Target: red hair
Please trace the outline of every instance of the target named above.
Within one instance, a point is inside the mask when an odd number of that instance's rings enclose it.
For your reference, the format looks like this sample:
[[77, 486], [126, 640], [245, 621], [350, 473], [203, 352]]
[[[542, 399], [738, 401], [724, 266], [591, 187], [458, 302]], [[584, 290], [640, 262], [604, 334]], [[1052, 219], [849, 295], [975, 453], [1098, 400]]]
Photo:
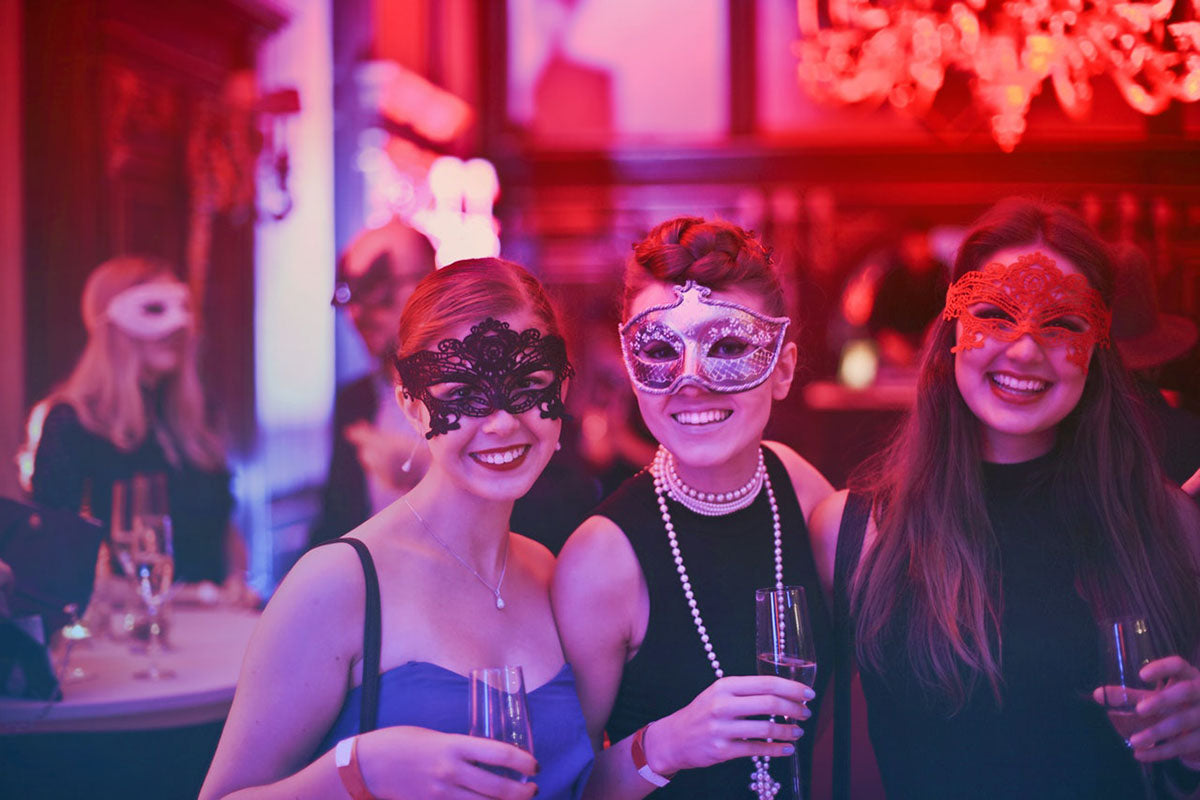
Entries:
[[528, 309], [538, 321], [545, 334], [561, 335], [554, 307], [541, 283], [529, 272], [515, 263], [497, 258], [462, 259], [428, 275], [418, 283], [402, 312], [398, 329], [396, 358], [402, 359], [419, 351], [429, 349], [468, 325], [477, 323], [488, 317], [498, 317]]

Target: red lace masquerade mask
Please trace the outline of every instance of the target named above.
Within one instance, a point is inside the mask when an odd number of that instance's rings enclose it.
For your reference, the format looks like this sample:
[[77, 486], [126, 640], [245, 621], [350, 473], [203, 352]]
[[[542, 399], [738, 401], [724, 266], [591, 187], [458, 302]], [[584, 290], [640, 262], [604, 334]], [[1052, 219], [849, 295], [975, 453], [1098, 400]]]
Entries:
[[1091, 347], [1108, 345], [1111, 314], [1099, 292], [1090, 286], [1081, 274], [1063, 275], [1052, 259], [1038, 251], [1021, 257], [1012, 264], [991, 263], [982, 269], [967, 272], [950, 286], [943, 315], [946, 320], [958, 320], [963, 328], [952, 353], [981, 347], [988, 336], [1002, 342], [1012, 342], [1029, 333], [1041, 347], [1067, 347], [1067, 359], [1086, 371]]

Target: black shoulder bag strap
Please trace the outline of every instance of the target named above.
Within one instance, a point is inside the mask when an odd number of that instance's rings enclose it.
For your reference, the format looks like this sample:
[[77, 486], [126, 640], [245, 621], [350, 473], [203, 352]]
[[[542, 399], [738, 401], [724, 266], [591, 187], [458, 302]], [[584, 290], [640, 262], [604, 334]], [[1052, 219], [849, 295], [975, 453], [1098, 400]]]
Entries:
[[378, 577], [374, 563], [367, 546], [360, 540], [348, 536], [321, 543], [322, 545], [345, 543], [354, 547], [362, 564], [364, 574], [366, 599], [365, 606], [363, 644], [363, 673], [359, 733], [367, 733], [377, 728], [381, 650], [381, 602]]
[[854, 654], [852, 621], [850, 611], [849, 585], [860, 557], [871, 507], [870, 496], [852, 491], [848, 493], [842, 516], [836, 548], [833, 593], [834, 634], [835, 642], [834, 685], [834, 708], [833, 800], [850, 800], [851, 711], [851, 696], [850, 687]]

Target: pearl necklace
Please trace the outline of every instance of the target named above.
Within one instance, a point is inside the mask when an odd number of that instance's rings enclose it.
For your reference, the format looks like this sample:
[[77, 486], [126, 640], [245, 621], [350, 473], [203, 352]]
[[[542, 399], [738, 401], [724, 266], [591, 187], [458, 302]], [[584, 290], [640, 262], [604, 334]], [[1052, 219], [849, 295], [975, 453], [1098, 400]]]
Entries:
[[701, 491], [689, 486], [678, 476], [675, 466], [674, 456], [664, 448], [659, 449], [665, 453], [665, 486], [669, 496], [693, 512], [706, 516], [719, 516], [737, 511], [747, 507], [753, 502], [762, 486], [766, 473], [762, 452], [758, 452], [758, 462], [754, 473], [744, 485], [732, 491], [715, 493]]
[[[666, 500], [669, 489], [667, 476], [672, 472], [671, 456], [667, 450], [660, 446], [651, 468], [657, 501], [683, 591], [707, 658], [717, 678], [725, 677], [700, 613], [683, 559]], [[762, 485], [766, 488], [773, 524], [775, 579], [775, 589], [782, 591], [783, 585], [782, 544], [781, 524], [776, 500], [769, 476], [764, 469], [761, 448], [759, 460]], [[760, 800], [772, 800], [780, 790], [780, 783], [772, 778], [769, 772], [770, 757], [753, 756], [754, 770], [751, 774], [750, 790], [755, 792]]]
[[430, 536], [442, 546], [442, 548], [473, 574], [485, 587], [494, 594], [496, 608], [500, 610], [504, 609], [506, 604], [501, 595], [501, 588], [506, 573], [509, 550], [509, 534], [505, 533], [504, 551], [501, 570], [496, 586], [492, 587], [482, 576], [479, 572], [460, 556], [440, 537], [433, 530], [410, 503], [406, 496], [402, 500]]

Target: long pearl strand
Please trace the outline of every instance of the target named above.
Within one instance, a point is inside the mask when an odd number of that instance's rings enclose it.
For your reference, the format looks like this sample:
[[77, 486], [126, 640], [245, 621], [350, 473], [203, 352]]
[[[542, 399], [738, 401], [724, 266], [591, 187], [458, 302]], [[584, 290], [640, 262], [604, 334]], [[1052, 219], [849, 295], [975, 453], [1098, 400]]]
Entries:
[[[666, 500], [668, 489], [667, 475], [673, 472], [672, 457], [666, 449], [660, 446], [651, 469], [657, 501], [683, 591], [707, 658], [717, 678], [725, 677], [702, 618], [684, 562]], [[775, 580], [775, 589], [782, 591], [783, 584], [782, 541], [781, 524], [776, 500], [769, 476], [765, 470], [761, 449], [759, 455], [759, 469], [755, 472], [763, 477], [761, 485], [765, 486], [773, 521]], [[780, 790], [780, 783], [772, 778], [769, 772], [770, 757], [753, 756], [754, 770], [751, 774], [750, 790], [755, 792], [759, 800], [772, 800]]]

